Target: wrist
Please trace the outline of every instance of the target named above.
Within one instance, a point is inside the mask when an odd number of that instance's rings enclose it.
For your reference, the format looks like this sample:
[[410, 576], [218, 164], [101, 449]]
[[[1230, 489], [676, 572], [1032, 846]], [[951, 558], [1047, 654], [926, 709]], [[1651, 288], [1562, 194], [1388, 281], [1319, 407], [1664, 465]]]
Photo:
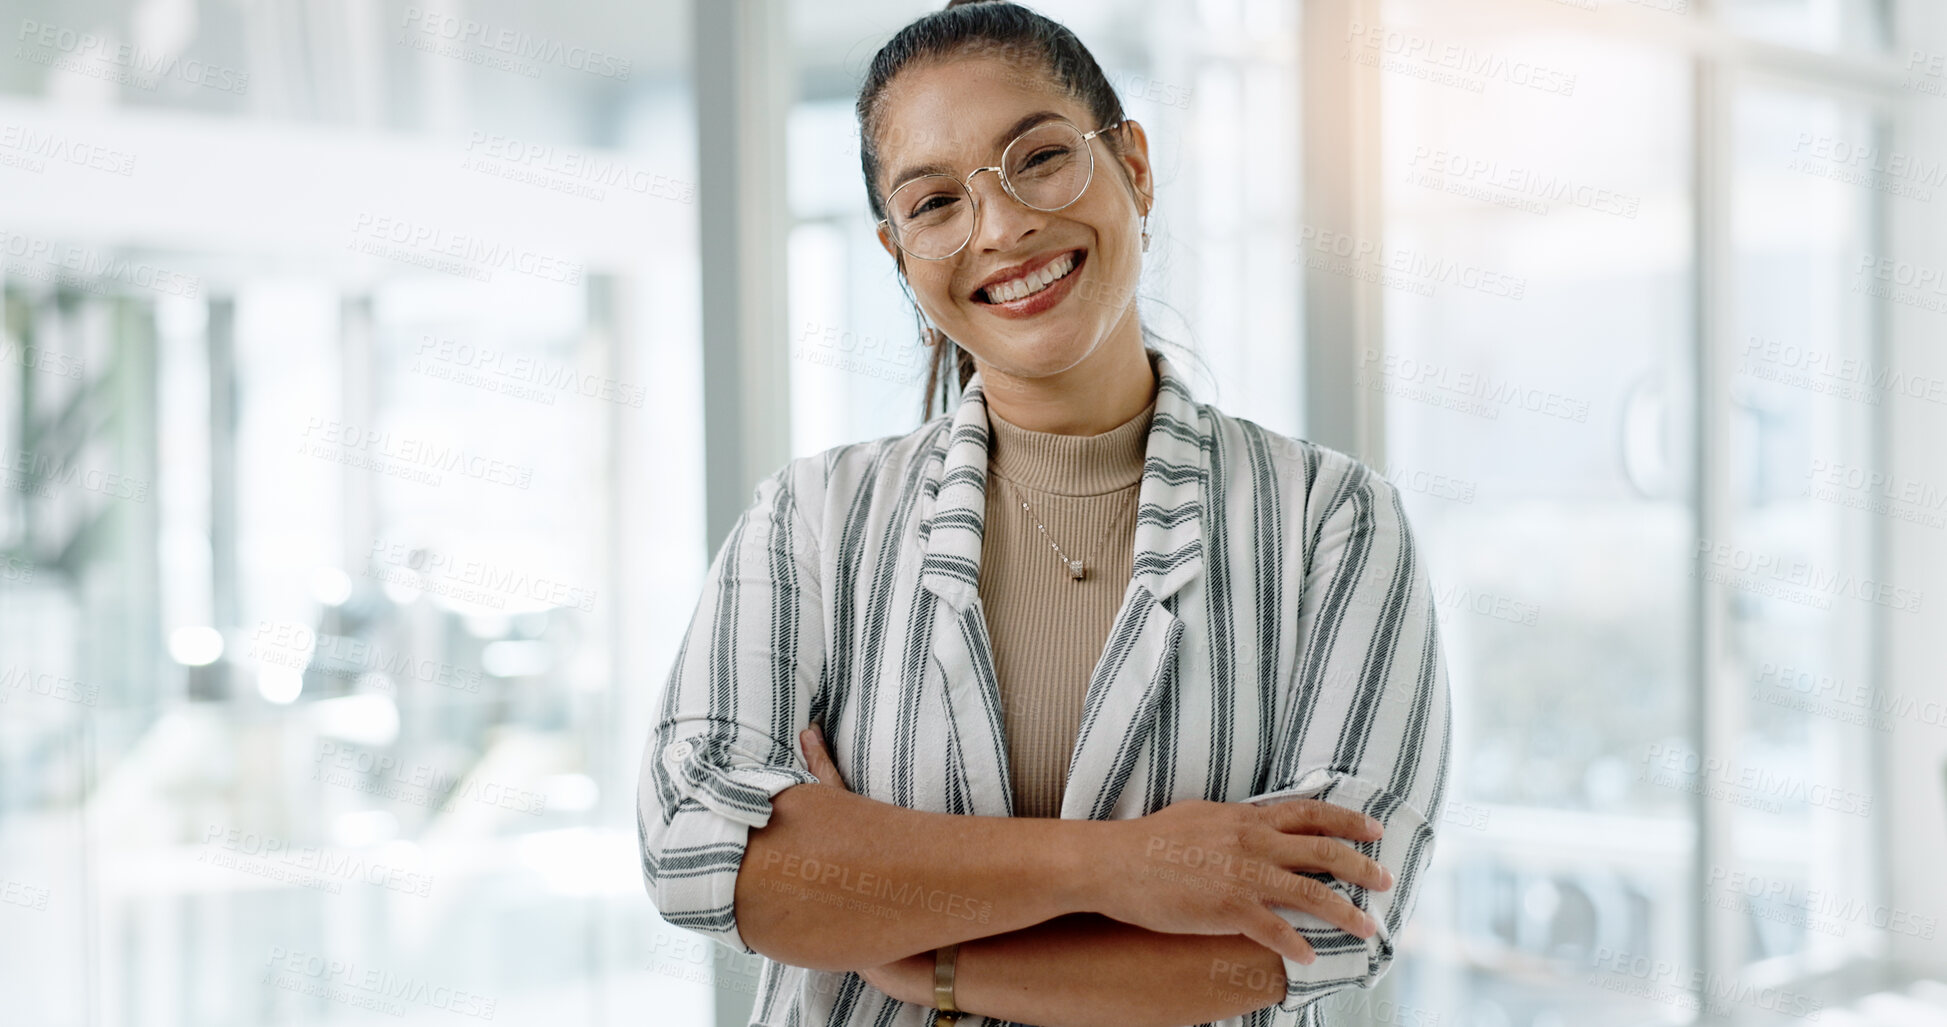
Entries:
[[957, 1001], [957, 966], [960, 943], [954, 943], [934, 949], [935, 960], [933, 979], [934, 991], [933, 1006], [938, 1014], [935, 1018], [936, 1025], [956, 1022], [964, 1012], [964, 1007]]
[[1053, 890], [1056, 916], [1097, 911], [1100, 903], [1100, 889], [1103, 885], [1100, 855], [1107, 850], [1116, 821], [1064, 820], [1055, 821], [1063, 827], [1055, 843], [1045, 849], [1047, 863], [1043, 870]]

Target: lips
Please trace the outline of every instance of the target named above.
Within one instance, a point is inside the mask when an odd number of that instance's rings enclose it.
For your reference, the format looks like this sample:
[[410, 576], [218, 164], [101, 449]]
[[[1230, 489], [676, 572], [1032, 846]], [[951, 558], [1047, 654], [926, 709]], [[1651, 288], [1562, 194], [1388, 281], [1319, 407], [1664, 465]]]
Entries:
[[991, 305], [1017, 303], [1041, 292], [1072, 275], [1086, 259], [1086, 251], [1079, 249], [1056, 252], [998, 272], [974, 290], [972, 297], [976, 302]]

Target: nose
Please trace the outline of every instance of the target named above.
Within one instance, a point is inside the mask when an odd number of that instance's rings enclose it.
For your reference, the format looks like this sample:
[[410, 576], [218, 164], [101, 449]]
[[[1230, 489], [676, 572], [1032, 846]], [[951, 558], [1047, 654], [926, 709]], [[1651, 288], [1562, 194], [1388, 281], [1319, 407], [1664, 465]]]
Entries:
[[[977, 218], [974, 237], [970, 246], [985, 251], [1006, 251], [1041, 226], [1043, 215], [1018, 201], [1006, 191], [998, 171], [993, 169], [982, 169], [974, 174], [968, 185], [977, 205]], [[989, 177], [983, 173], [992, 170], [993, 174]]]

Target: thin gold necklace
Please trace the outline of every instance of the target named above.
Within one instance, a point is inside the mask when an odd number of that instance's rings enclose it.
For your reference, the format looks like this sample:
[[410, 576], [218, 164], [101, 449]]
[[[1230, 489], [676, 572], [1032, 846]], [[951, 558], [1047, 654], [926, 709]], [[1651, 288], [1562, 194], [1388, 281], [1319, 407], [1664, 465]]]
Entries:
[[[1069, 557], [1055, 541], [1045, 527], [1034, 514], [1025, 500], [1021, 500], [1021, 506], [1049, 543], [1068, 570], [1073, 580], [1081, 581], [1086, 577], [1087, 569], [1084, 560]], [[1120, 524], [1121, 516], [1119, 515], [1104, 533], [1104, 538]]]

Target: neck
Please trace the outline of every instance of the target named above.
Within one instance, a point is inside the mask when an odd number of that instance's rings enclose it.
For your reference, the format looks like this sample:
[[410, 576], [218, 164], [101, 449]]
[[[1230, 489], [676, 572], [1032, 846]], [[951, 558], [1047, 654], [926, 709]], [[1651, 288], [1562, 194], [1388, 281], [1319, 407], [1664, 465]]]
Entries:
[[1059, 373], [1037, 378], [1016, 377], [975, 359], [981, 373], [986, 404], [992, 412], [1012, 424], [1033, 431], [1067, 435], [1095, 436], [1125, 423], [1146, 408], [1154, 397], [1157, 379], [1139, 334], [1131, 333], [1127, 336], [1108, 339], [1083, 361]]

